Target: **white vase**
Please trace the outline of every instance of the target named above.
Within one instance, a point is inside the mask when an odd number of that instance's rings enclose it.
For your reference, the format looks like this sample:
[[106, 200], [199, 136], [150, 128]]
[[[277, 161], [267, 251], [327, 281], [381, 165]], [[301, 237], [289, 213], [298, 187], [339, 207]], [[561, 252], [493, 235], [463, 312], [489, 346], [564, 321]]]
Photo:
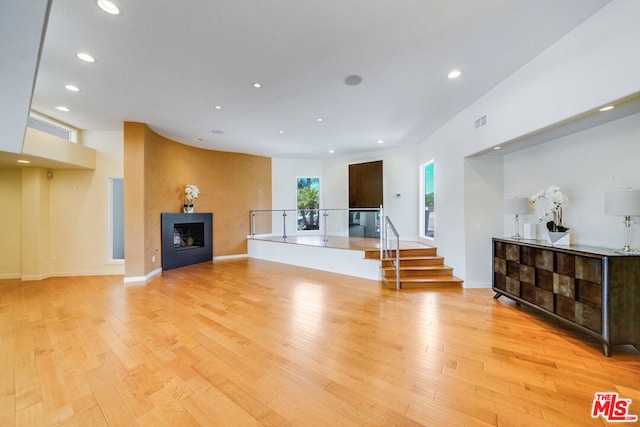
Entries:
[[187, 206], [183, 207], [183, 213], [193, 213], [194, 211], [194, 205], [190, 205], [192, 206]]
[[548, 231], [548, 241], [553, 245], [569, 245], [569, 232], [561, 232], [555, 231], [557, 232]]

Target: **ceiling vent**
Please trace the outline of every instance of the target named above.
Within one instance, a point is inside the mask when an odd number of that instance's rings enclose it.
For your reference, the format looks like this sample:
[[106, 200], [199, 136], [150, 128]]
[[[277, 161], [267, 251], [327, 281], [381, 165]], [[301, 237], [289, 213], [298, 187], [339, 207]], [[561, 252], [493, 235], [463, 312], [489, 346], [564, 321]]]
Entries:
[[487, 123], [487, 117], [488, 116], [484, 115], [474, 121], [474, 128], [477, 129], [486, 125]]

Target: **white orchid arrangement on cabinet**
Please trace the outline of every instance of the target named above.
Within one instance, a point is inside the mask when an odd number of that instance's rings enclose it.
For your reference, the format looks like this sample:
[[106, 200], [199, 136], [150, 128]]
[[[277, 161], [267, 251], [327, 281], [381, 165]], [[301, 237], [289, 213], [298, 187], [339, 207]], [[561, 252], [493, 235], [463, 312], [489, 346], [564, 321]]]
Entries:
[[539, 222], [543, 222], [543, 218], [552, 218], [546, 222], [546, 229], [551, 232], [565, 232], [569, 230], [569, 228], [562, 225], [563, 207], [569, 200], [567, 196], [560, 189], [557, 185], [550, 185], [546, 191], [542, 190], [532, 196], [529, 200], [530, 205], [533, 206], [538, 200], [543, 199], [547, 201], [548, 205], [544, 211], [543, 217], [539, 217]]

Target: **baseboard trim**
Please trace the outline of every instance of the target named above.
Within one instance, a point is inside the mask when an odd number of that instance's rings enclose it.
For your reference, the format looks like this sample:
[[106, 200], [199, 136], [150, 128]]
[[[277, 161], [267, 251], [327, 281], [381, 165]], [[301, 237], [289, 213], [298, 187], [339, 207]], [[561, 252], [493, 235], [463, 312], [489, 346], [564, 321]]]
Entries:
[[229, 255], [221, 256], [217, 256], [213, 258], [214, 261], [219, 260], [241, 259], [249, 257], [248, 256], [248, 254], [237, 254], [235, 255]]
[[144, 276], [139, 276], [125, 277], [124, 279], [124, 283], [127, 284], [136, 284], [145, 283], [153, 277], [162, 273], [162, 268], [159, 268], [155, 270]]
[[11, 274], [8, 273], [4, 274], [0, 274], [0, 280], [7, 279], [19, 279], [22, 277], [21, 274], [17, 273], [18, 274]]
[[22, 275], [21, 278], [22, 281], [37, 281], [44, 280], [53, 276], [49, 274], [43, 274], [41, 275]]
[[492, 283], [488, 282], [476, 282], [472, 283], [468, 282], [464, 282], [462, 286], [466, 289], [485, 289], [490, 288], [492, 287]]

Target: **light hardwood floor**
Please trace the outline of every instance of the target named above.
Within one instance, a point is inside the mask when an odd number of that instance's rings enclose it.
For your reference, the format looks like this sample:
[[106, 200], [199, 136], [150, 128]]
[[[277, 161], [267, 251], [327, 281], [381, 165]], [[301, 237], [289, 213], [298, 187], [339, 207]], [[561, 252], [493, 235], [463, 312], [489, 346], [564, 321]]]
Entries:
[[372, 281], [251, 259], [209, 262], [162, 273], [143, 286], [123, 286], [121, 277], [78, 277], [49, 279], [35, 282], [0, 281], [0, 426], [186, 426], [191, 425], [216, 426], [290, 425], [311, 426], [363, 425], [496, 426], [583, 426], [607, 424], [590, 416], [594, 392], [618, 392], [621, 397], [632, 399], [631, 414], [640, 414], [640, 353], [628, 346], [613, 347], [612, 358], [605, 358], [597, 341], [576, 333], [504, 299], [494, 301], [490, 290], [394, 291]]

